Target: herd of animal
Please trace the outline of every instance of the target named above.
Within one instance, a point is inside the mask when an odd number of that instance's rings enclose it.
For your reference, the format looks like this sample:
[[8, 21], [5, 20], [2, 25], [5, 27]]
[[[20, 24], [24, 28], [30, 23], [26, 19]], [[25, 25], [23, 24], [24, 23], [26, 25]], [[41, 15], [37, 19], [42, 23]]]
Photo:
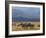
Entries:
[[16, 23], [18, 24], [14, 23], [13, 23], [12, 27], [13, 25], [13, 29], [11, 30], [15, 31], [24, 30], [36, 30], [40, 29], [40, 24], [34, 25], [36, 24], [28, 23]]
[[[25, 24], [21, 23], [16, 26], [28, 27], [34, 27], [35, 25], [30, 23], [23, 23]], [[40, 27], [40, 25], [38, 25], [36, 26]], [[17, 25], [15, 24], [14, 24], [15, 26]]]

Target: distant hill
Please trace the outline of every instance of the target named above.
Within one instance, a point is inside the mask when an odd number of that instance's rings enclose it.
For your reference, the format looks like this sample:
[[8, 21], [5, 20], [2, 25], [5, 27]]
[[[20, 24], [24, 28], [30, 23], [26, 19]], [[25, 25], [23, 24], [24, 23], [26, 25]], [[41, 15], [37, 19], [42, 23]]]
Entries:
[[40, 19], [34, 18], [22, 17], [15, 17], [11, 19], [14, 21], [40, 21]]

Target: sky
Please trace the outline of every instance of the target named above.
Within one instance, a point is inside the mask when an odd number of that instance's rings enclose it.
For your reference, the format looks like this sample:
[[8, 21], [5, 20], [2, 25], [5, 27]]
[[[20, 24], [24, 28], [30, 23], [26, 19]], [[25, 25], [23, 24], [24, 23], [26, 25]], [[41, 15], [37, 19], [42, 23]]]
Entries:
[[27, 18], [29, 21], [34, 20], [40, 20], [40, 8], [36, 7], [38, 8], [34, 7], [12, 7], [12, 18], [13, 20], [24, 21], [22, 20], [26, 21], [24, 20], [28, 21], [24, 18]]

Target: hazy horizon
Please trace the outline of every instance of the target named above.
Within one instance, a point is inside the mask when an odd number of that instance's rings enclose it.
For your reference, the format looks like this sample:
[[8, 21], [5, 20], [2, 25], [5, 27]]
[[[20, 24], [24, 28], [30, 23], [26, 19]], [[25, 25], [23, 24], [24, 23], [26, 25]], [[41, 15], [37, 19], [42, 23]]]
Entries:
[[12, 21], [40, 21], [40, 8], [32, 7], [12, 7]]

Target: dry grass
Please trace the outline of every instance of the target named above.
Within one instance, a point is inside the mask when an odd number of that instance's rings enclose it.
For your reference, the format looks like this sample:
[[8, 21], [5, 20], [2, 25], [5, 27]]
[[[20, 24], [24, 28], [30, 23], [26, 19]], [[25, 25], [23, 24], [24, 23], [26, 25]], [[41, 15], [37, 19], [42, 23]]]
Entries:
[[[13, 22], [12, 27], [12, 31], [18, 31], [29, 30], [40, 30], [40, 25], [39, 27], [37, 26], [41, 24], [39, 23], [41, 22]], [[22, 25], [18, 26], [20, 23], [24, 23], [22, 24], [26, 23], [30, 23], [34, 25], [33, 27], [27, 26], [29, 27], [22, 27]]]

